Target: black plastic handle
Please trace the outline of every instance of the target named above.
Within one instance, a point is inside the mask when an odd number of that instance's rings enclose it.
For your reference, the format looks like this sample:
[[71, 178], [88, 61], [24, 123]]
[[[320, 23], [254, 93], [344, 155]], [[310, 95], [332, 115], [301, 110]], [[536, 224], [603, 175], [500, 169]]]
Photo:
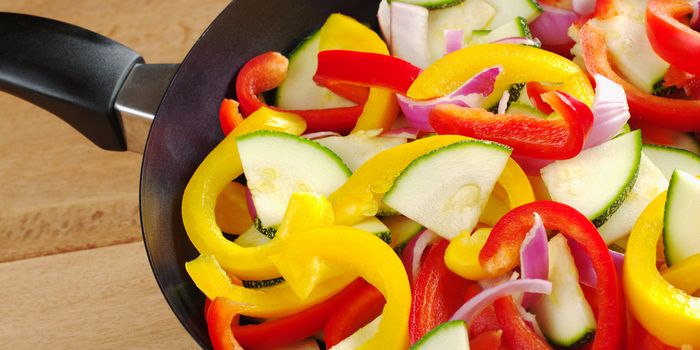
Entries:
[[114, 111], [114, 105], [119, 89], [134, 65], [144, 61], [141, 56], [127, 47], [96, 33], [65, 23], [40, 17], [10, 13], [0, 13], [0, 91], [4, 91], [30, 102], [60, 117], [101, 148], [109, 150], [126, 150], [120, 123]]

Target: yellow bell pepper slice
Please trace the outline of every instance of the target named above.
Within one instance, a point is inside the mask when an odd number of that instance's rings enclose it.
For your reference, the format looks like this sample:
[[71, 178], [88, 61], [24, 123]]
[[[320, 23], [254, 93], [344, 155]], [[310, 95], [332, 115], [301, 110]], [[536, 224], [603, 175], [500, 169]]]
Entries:
[[218, 196], [228, 184], [243, 173], [236, 142], [236, 137], [256, 130], [274, 130], [299, 135], [304, 132], [306, 125], [302, 118], [294, 114], [280, 112], [265, 108], [261, 108], [248, 117], [213, 149], [196, 170], [185, 189], [182, 202], [182, 217], [184, 226], [191, 242], [201, 254], [214, 255], [224, 268], [238, 277], [252, 280], [273, 278], [279, 276], [274, 266], [265, 255], [260, 253], [261, 248], [257, 247], [244, 248], [225, 238], [216, 222], [215, 207]]
[[666, 193], [662, 193], [646, 207], [638, 219], [629, 237], [624, 262], [623, 279], [625, 292], [630, 310], [634, 316], [646, 330], [664, 343], [677, 347], [687, 344], [696, 347], [700, 347], [700, 298], [693, 297], [684, 291], [673, 286], [662, 277], [656, 267], [657, 251], [657, 244], [662, 233], [663, 228]]
[[[336, 13], [331, 15], [320, 30], [319, 50], [346, 50], [390, 55], [386, 45], [377, 33], [351, 17]], [[369, 95], [362, 112], [353, 131], [381, 129], [389, 130], [398, 114], [399, 107], [395, 94], [388, 90], [380, 88], [370, 88]]]
[[375, 216], [378, 211], [384, 195], [389, 190], [400, 173], [415, 159], [428, 152], [453, 143], [467, 139], [466, 137], [453, 135], [440, 135], [425, 138], [391, 148], [381, 152], [368, 160], [356, 170], [346, 183], [333, 193], [329, 198], [335, 213], [336, 224], [347, 225], [353, 225], [368, 217]]
[[222, 191], [218, 197], [215, 208], [215, 213], [217, 225], [226, 233], [238, 235], [246, 231], [253, 223], [248, 210], [246, 195], [246, 187], [239, 183], [235, 182], [230, 182]]
[[693, 294], [700, 289], [700, 254], [696, 254], [683, 260], [662, 272], [664, 279], [677, 288], [684, 290], [687, 294]]
[[251, 289], [235, 285], [231, 281], [224, 270], [213, 255], [200, 255], [199, 257], [185, 264], [186, 270], [199, 289], [212, 301], [217, 297], [224, 297], [244, 306], [241, 314], [253, 317], [274, 318], [288, 316], [313, 306], [331, 297], [339, 292], [355, 279], [351, 276], [340, 276], [320, 282], [306, 298], [300, 298], [292, 289], [286, 281], [271, 287]]
[[473, 280], [478, 280], [496, 277], [496, 275], [491, 274], [482, 268], [479, 261], [479, 254], [486, 242], [491, 231], [491, 228], [481, 228], [476, 230], [473, 234], [467, 231], [460, 234], [451, 241], [446, 250], [444, 260], [447, 267], [456, 274], [466, 279]]
[[412, 98], [422, 100], [443, 96], [453, 91], [470, 78], [485, 69], [499, 65], [503, 67], [503, 72], [496, 80], [493, 93], [486, 98], [483, 105], [488, 106], [496, 104], [501, 97], [502, 93], [515, 83], [538, 81], [562, 83], [557, 89], [570, 94], [579, 100], [590, 106], [593, 100], [594, 92], [586, 75], [579, 66], [567, 59], [556, 54], [537, 48], [523, 45], [503, 44], [486, 44], [466, 47], [449, 54], [434, 63], [419, 75], [406, 94]]
[[499, 178], [495, 187], [480, 218], [480, 222], [492, 227], [506, 213], [511, 209], [521, 205], [535, 201], [534, 193], [528, 178], [520, 166], [513, 159], [509, 159], [502, 173]]
[[[374, 349], [406, 349], [408, 345], [408, 321], [411, 304], [411, 292], [407, 275], [399, 258], [389, 246], [369, 232], [345, 226], [332, 226], [310, 230], [290, 237], [286, 247], [276, 264], [289, 285], [295, 285], [298, 290], [308, 290], [307, 286], [312, 285], [319, 261], [323, 262], [335, 268], [346, 271], [346, 276], [359, 276], [377, 288], [384, 296], [386, 301], [377, 333], [359, 348], [363, 350]], [[317, 287], [310, 292], [316, 292]]]

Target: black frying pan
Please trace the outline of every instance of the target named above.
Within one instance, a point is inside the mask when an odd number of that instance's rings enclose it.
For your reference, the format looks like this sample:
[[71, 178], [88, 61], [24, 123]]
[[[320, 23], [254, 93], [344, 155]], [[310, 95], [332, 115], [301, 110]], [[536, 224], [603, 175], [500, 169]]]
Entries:
[[[202, 347], [210, 348], [203, 312], [204, 298], [187, 275], [183, 263], [198, 256], [183, 228], [180, 210], [182, 193], [190, 177], [203, 158], [223, 137], [218, 124], [218, 108], [223, 97], [235, 97], [233, 85], [237, 71], [250, 58], [269, 50], [284, 51], [312, 30], [319, 28], [330, 13], [341, 12], [368, 23], [375, 23], [378, 0], [234, 0], [216, 19], [194, 46], [175, 74], [164, 96], [157, 96], [153, 103], [162, 98], [150, 131], [144, 153], [140, 190], [141, 218], [144, 242], [155, 277], [168, 303], [184, 326]], [[0, 13], [0, 90], [27, 100], [58, 115], [103, 149], [126, 151], [128, 142], [114, 106], [119, 92], [135, 66], [143, 62], [140, 56], [129, 49], [97, 34], [66, 24], [31, 16]]]

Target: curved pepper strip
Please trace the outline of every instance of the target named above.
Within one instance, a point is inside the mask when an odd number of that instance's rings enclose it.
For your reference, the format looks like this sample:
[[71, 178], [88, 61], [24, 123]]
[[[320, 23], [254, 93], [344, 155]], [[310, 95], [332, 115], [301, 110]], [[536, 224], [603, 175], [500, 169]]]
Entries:
[[[538, 213], [547, 229], [558, 230], [569, 239], [578, 242], [590, 257], [598, 279], [597, 292], [598, 310], [596, 334], [592, 344], [592, 349], [620, 349], [624, 332], [624, 325], [622, 293], [614, 265], [605, 243], [593, 224], [583, 215], [571, 207], [561, 203], [549, 201], [540, 201], [523, 205], [512, 210], [495, 225], [486, 243], [480, 253], [480, 263], [487, 272], [499, 275], [506, 273], [519, 264], [519, 252], [523, 239], [533, 224], [533, 213]], [[633, 274], [635, 280], [639, 280], [638, 275]]]
[[689, 294], [694, 294], [700, 287], [700, 267], [700, 254], [696, 254], [683, 260], [662, 272], [662, 276], [672, 285], [685, 291]]
[[443, 135], [428, 137], [394, 147], [379, 153], [361, 165], [341, 187], [328, 197], [334, 210], [336, 224], [347, 225], [353, 225], [368, 217], [375, 216], [378, 211], [384, 195], [391, 187], [398, 176], [413, 160], [428, 152], [453, 143], [467, 139], [463, 136]]
[[390, 247], [372, 233], [346, 226], [332, 226], [309, 230], [291, 237], [287, 243], [287, 248], [282, 253], [276, 263], [288, 284], [296, 285], [295, 290], [306, 290], [308, 285], [313, 283], [316, 266], [320, 262], [347, 271], [346, 275], [360, 276], [379, 290], [386, 299], [378, 332], [358, 349], [364, 350], [373, 349], [405, 349], [408, 345], [408, 334], [406, 325], [408, 321], [411, 301], [411, 293], [407, 275], [399, 258]]
[[240, 311], [244, 309], [241, 305], [227, 298], [217, 297], [210, 305], [207, 309], [205, 317], [207, 323], [208, 333], [214, 350], [242, 350], [244, 349], [234, 337], [231, 327], [232, 322], [238, 315]]
[[224, 99], [220, 107], [219, 116], [221, 129], [225, 136], [227, 135], [240, 124], [244, 120], [238, 109], [239, 104], [237, 101], [230, 99]]
[[627, 340], [626, 349], [629, 350], [682, 350], [681, 349], [664, 344], [657, 338], [652, 335], [635, 319], [631, 317], [627, 335]]
[[[320, 37], [319, 50], [347, 50], [379, 54], [391, 57], [386, 43], [372, 30], [351, 17], [337, 13], [330, 15], [320, 31]], [[388, 130], [398, 115], [399, 107], [394, 93], [388, 90], [372, 86], [369, 91], [369, 95], [365, 103], [362, 111], [352, 131], [381, 129]], [[355, 74], [362, 72], [346, 66], [345, 70]], [[325, 86], [332, 86], [332, 83], [321, 83]]]
[[225, 269], [240, 278], [249, 280], [274, 278], [280, 276], [272, 263], [267, 257], [270, 253], [270, 244], [259, 247], [244, 248], [225, 238], [216, 222], [215, 207], [218, 196], [228, 184], [242, 174], [243, 170], [236, 143], [236, 137], [256, 130], [274, 130], [299, 135], [305, 131], [305, 121], [296, 115], [274, 111], [266, 108], [261, 108], [246, 119], [214, 148], [200, 164], [190, 180], [183, 194], [182, 207], [183, 224], [190, 240], [201, 254], [213, 254]]
[[325, 109], [303, 110], [285, 111], [275, 107], [266, 105], [258, 96], [263, 93], [278, 87], [286, 77], [289, 60], [278, 52], [267, 52], [255, 57], [246, 63], [241, 69], [236, 80], [236, 93], [242, 112], [248, 116], [263, 106], [271, 109], [300, 115], [307, 122], [307, 132], [326, 131], [333, 131], [341, 133], [348, 133], [355, 125], [363, 109], [363, 106], [342, 107]]
[[473, 280], [479, 280], [493, 278], [497, 276], [484, 270], [479, 261], [479, 254], [485, 244], [491, 232], [491, 228], [481, 228], [472, 233], [465, 231], [452, 239], [446, 251], [444, 260], [447, 267], [453, 272], [466, 279]]
[[646, 18], [647, 34], [654, 51], [663, 59], [672, 65], [692, 74], [700, 75], [700, 63], [697, 58], [700, 57], [700, 33], [689, 27], [688, 20], [692, 14], [693, 10], [688, 0], [652, 0], [647, 3]]
[[644, 124], [648, 124], [680, 131], [700, 131], [700, 100], [686, 100], [661, 97], [645, 93], [624, 79], [615, 72], [608, 57], [607, 46], [604, 31], [589, 22], [580, 29], [579, 36], [585, 65], [590, 75], [600, 74], [616, 82], [624, 88], [633, 120]]
[[244, 307], [240, 314], [253, 317], [270, 318], [285, 317], [301, 311], [319, 303], [335, 295], [352, 282], [356, 278], [349, 276], [341, 276], [318, 283], [311, 293], [305, 298], [300, 298], [286, 281], [271, 287], [251, 289], [240, 286], [234, 285], [224, 270], [213, 255], [201, 255], [194, 260], [187, 262], [185, 266], [188, 273], [196, 285], [208, 298], [213, 300], [219, 297], [227, 298]]
[[662, 277], [656, 267], [657, 251], [657, 243], [663, 231], [664, 209], [666, 198], [666, 193], [662, 193], [648, 205], [639, 217], [630, 235], [626, 249], [623, 278], [626, 296], [630, 310], [634, 316], [646, 330], [664, 343], [678, 347], [687, 344], [700, 348], [700, 298], [693, 297], [684, 291], [673, 286]]
[[215, 208], [215, 213], [217, 225], [225, 232], [231, 234], [240, 235], [250, 228], [253, 223], [249, 211], [246, 196], [246, 187], [238, 182], [229, 182], [218, 196]]
[[421, 100], [443, 96], [453, 91], [470, 78], [484, 69], [498, 65], [503, 66], [503, 73], [499, 75], [494, 86], [494, 92], [485, 99], [484, 106], [491, 106], [496, 104], [501, 97], [502, 93], [515, 83], [538, 81], [562, 83], [557, 89], [567, 93], [589, 106], [593, 103], [594, 92], [586, 75], [576, 64], [561, 56], [541, 49], [523, 45], [501, 44], [485, 44], [463, 48], [438, 60], [421, 73], [407, 92], [408, 97]]
[[[356, 300], [365, 296], [367, 290], [377, 291], [363, 280], [357, 279], [339, 293], [324, 301], [307, 309], [286, 317], [266, 321], [260, 324], [242, 325], [233, 324], [233, 333], [237, 341], [247, 350], [277, 349], [298, 342], [314, 335], [323, 330], [325, 325], [331, 321], [337, 312]], [[328, 334], [324, 332], [324, 340], [328, 343]], [[381, 312], [381, 304], [377, 315]]]
[[513, 148], [513, 154], [523, 156], [545, 159], [569, 159], [575, 157], [582, 150], [585, 139], [593, 124], [593, 115], [589, 107], [567, 94], [560, 91], [546, 92], [540, 96], [563, 118], [552, 118], [542, 119], [527, 115], [511, 114], [494, 114], [482, 108], [473, 108], [447, 104], [437, 106], [431, 113], [429, 119], [430, 124], [438, 134], [456, 134], [498, 142]]
[[361, 279], [362, 286], [352, 299], [347, 301], [344, 305], [339, 305], [328, 320], [323, 330], [324, 340], [327, 348], [331, 348], [336, 344], [348, 337], [380, 315], [386, 302], [383, 295], [374, 287]]
[[532, 328], [527, 325], [520, 315], [517, 306], [511, 296], [497, 299], [493, 304], [498, 321], [502, 328], [503, 332], [502, 337], [506, 345], [513, 350], [547, 350], [552, 349], [545, 340], [541, 338], [534, 332]]
[[439, 325], [450, 320], [451, 316], [463, 305], [467, 290], [474, 282], [464, 279], [450, 271], [445, 264], [445, 252], [450, 242], [443, 239], [432, 246], [422, 264], [413, 289], [413, 296], [408, 324], [410, 340], [413, 345], [426, 334]]

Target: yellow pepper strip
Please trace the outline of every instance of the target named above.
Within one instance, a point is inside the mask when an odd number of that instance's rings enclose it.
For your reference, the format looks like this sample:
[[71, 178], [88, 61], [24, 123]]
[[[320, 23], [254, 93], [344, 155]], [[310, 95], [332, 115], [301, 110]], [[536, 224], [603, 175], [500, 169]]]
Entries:
[[527, 176], [519, 165], [514, 160], [509, 158], [505, 167], [498, 180], [490, 199], [485, 208], [479, 221], [492, 227], [508, 210], [518, 206], [535, 201], [534, 193]]
[[496, 277], [497, 276], [489, 273], [481, 267], [479, 260], [479, 254], [486, 242], [491, 231], [491, 228], [481, 228], [476, 230], [472, 235], [467, 231], [460, 234], [451, 241], [446, 250], [444, 260], [447, 267], [456, 274], [466, 279], [473, 280], [478, 280]]
[[[351, 17], [336, 13], [331, 15], [320, 30], [320, 39], [319, 50], [346, 50], [390, 55], [386, 45], [377, 33]], [[399, 107], [394, 93], [388, 90], [379, 88], [370, 88], [368, 99], [353, 131], [380, 129], [389, 130], [398, 114]]]
[[340, 276], [336, 278], [324, 281], [316, 286], [307, 298], [302, 299], [292, 290], [286, 281], [271, 287], [252, 289], [246, 288], [232, 284], [226, 273], [213, 255], [200, 255], [199, 257], [185, 264], [186, 270], [199, 289], [212, 301], [217, 297], [225, 297], [245, 307], [241, 314], [253, 317], [274, 318], [288, 316], [317, 304], [331, 297], [339, 292], [355, 279], [351, 276]]
[[388, 245], [369, 232], [345, 226], [332, 226], [310, 230], [290, 237], [287, 247], [281, 255], [277, 263], [278, 268], [289, 284], [298, 285], [300, 290], [305, 290], [310, 283], [319, 260], [335, 268], [347, 271], [346, 276], [360, 276], [373, 285], [384, 295], [386, 301], [378, 331], [373, 337], [362, 345], [359, 349], [406, 349], [408, 345], [408, 321], [411, 304], [411, 292], [407, 275], [399, 258]]
[[494, 226], [497, 221], [510, 210], [507, 199], [507, 195], [500, 185], [496, 184], [488, 201], [479, 218], [479, 223], [490, 227]]
[[700, 254], [696, 254], [683, 260], [662, 272], [664, 279], [677, 288], [684, 290], [687, 294], [693, 294], [700, 289]]
[[557, 89], [570, 94], [577, 99], [590, 106], [593, 100], [594, 92], [586, 75], [578, 65], [565, 58], [550, 52], [530, 46], [506, 44], [487, 44], [466, 47], [445, 56], [431, 65], [419, 75], [406, 94], [411, 98], [423, 100], [443, 96], [453, 91], [468, 79], [485, 69], [499, 65], [503, 67], [503, 72], [497, 79], [494, 87], [494, 91], [484, 102], [485, 107], [493, 105], [501, 98], [502, 93], [515, 83], [538, 81], [562, 83]]
[[259, 247], [244, 248], [225, 238], [216, 222], [215, 207], [218, 196], [229, 183], [243, 173], [236, 142], [236, 137], [257, 130], [275, 130], [300, 135], [306, 129], [305, 121], [297, 115], [275, 111], [265, 108], [261, 108], [248, 117], [215, 147], [199, 166], [190, 180], [183, 194], [182, 207], [182, 215], [183, 223], [190, 240], [201, 254], [214, 255], [226, 270], [243, 279], [262, 279], [273, 278], [279, 275], [274, 266], [261, 251]]
[[246, 231], [253, 223], [249, 213], [246, 197], [246, 187], [236, 182], [230, 182], [219, 195], [215, 207], [215, 213], [217, 225], [226, 233], [239, 235]]
[[662, 277], [656, 267], [656, 260], [657, 256], [656, 247], [663, 230], [664, 212], [666, 193], [662, 193], [646, 207], [638, 219], [630, 235], [625, 256], [623, 277], [625, 293], [630, 309], [634, 316], [646, 330], [664, 343], [677, 347], [687, 344], [700, 348], [700, 298], [696, 298], [673, 286]]
[[335, 223], [343, 225], [353, 225], [368, 217], [375, 216], [378, 211], [384, 195], [391, 187], [398, 176], [413, 160], [428, 152], [453, 143], [467, 139], [466, 137], [453, 135], [439, 135], [425, 138], [391, 148], [379, 153], [358, 168], [343, 186], [330, 195], [329, 199], [332, 204], [335, 214]]

